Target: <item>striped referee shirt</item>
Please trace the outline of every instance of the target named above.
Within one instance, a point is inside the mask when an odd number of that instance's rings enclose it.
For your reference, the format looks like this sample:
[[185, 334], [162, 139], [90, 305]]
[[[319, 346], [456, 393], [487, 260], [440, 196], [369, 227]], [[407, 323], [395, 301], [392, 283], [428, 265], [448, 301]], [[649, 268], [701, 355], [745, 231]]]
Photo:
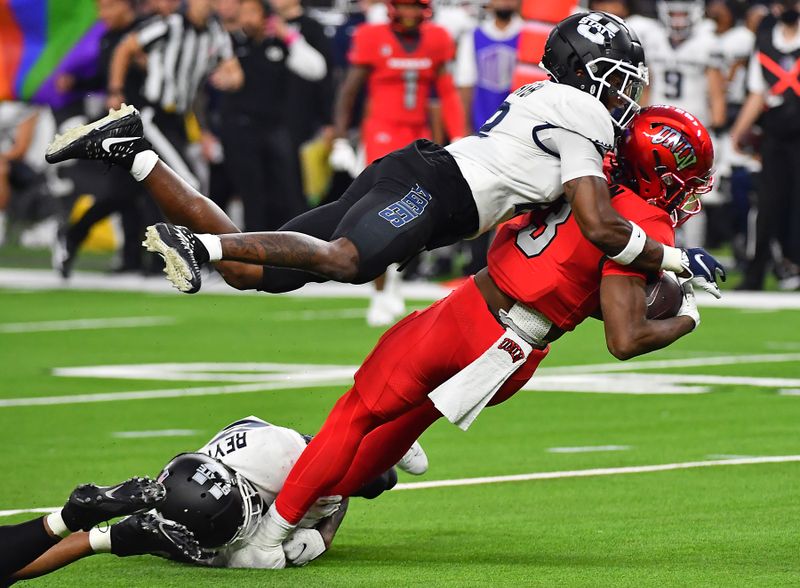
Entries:
[[157, 17], [144, 24], [137, 32], [137, 40], [147, 54], [147, 71], [142, 95], [149, 103], [159, 106], [167, 112], [185, 113], [191, 108], [198, 88], [205, 79], [221, 62], [233, 57], [232, 43], [229, 36], [216, 19], [210, 17], [205, 28], [201, 29], [193, 25], [183, 13], [175, 13], [163, 18]]

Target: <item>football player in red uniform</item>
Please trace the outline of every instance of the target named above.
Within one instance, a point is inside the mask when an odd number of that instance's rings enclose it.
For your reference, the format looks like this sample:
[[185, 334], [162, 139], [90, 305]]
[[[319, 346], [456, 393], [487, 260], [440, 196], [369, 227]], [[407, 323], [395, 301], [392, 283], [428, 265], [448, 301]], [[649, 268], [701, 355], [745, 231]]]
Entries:
[[[364, 146], [366, 162], [370, 163], [418, 139], [432, 137], [428, 116], [429, 98], [434, 87], [441, 100], [444, 123], [449, 137], [454, 140], [465, 135], [465, 120], [462, 104], [446, 64], [454, 59], [455, 45], [446, 29], [430, 21], [430, 0], [392, 0], [389, 5], [390, 22], [379, 24], [363, 24], [356, 29], [349, 54], [350, 68], [339, 93], [334, 116], [335, 135], [330, 158], [332, 168], [356, 176], [358, 169], [357, 158], [347, 137], [355, 100], [363, 85], [367, 83], [367, 102], [361, 130], [361, 140]], [[396, 288], [386, 286], [382, 277], [375, 281], [376, 290], [367, 313], [368, 325], [384, 326], [392, 323], [405, 312], [405, 306]], [[399, 275], [390, 268], [389, 278], [399, 281]]]
[[361, 133], [367, 164], [420, 138], [431, 138], [428, 117], [429, 98], [434, 87], [441, 100], [445, 126], [452, 141], [465, 135], [465, 122], [463, 108], [447, 65], [455, 56], [455, 44], [447, 31], [429, 20], [431, 13], [430, 0], [392, 0], [389, 5], [390, 22], [381, 24], [363, 24], [355, 31], [349, 56], [351, 66], [340, 90], [335, 111], [335, 138], [331, 158], [333, 168], [355, 174], [355, 155], [346, 137], [355, 100], [363, 85], [367, 84], [367, 103]]
[[[569, 205], [563, 199], [546, 208], [520, 216], [501, 227], [489, 253], [489, 265], [456, 291], [423, 311], [413, 313], [387, 332], [356, 373], [354, 385], [336, 404], [322, 428], [294, 466], [270, 511], [269, 531], [263, 535], [265, 551], [274, 548], [275, 567], [283, 567], [281, 542], [320, 495], [349, 494], [365, 481], [397, 461], [419, 435], [442, 415], [465, 430], [484, 406], [504, 402], [527, 382], [548, 352], [550, 343], [601, 309], [609, 352], [623, 360], [664, 347], [697, 328], [699, 317], [690, 282], [685, 282], [683, 304], [675, 317], [659, 320], [646, 319], [646, 274], [608, 259], [583, 236]], [[713, 147], [706, 129], [691, 115], [677, 108], [660, 106], [644, 109], [621, 139], [613, 169], [612, 204], [617, 211], [666, 244], [674, 241], [674, 228], [699, 210], [698, 195], [710, 189]]]

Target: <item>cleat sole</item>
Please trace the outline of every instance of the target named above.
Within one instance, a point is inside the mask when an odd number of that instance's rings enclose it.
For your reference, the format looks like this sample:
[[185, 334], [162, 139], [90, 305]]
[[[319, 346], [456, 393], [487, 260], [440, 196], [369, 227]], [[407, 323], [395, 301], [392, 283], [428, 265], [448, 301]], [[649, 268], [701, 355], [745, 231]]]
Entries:
[[192, 286], [189, 280], [192, 274], [190, 269], [180, 254], [171, 247], [164, 243], [157, 230], [154, 226], [149, 226], [146, 231], [145, 239], [141, 244], [150, 252], [158, 253], [164, 261], [165, 265], [164, 272], [167, 278], [173, 285], [178, 290], [185, 293], [192, 293]]

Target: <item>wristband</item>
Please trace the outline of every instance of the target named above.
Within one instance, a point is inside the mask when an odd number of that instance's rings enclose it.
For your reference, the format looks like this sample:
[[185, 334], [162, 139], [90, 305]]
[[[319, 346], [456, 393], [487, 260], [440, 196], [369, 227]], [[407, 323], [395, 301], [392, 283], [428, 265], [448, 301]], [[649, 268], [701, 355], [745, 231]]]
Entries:
[[609, 259], [621, 265], [627, 265], [633, 262], [643, 251], [647, 240], [647, 236], [641, 228], [634, 223], [629, 221], [632, 229], [629, 241], [621, 252], [614, 256], [610, 256]]
[[661, 265], [661, 269], [672, 271], [678, 274], [683, 273], [686, 269], [683, 262], [684, 251], [681, 249], [665, 245], [663, 245], [663, 255]]

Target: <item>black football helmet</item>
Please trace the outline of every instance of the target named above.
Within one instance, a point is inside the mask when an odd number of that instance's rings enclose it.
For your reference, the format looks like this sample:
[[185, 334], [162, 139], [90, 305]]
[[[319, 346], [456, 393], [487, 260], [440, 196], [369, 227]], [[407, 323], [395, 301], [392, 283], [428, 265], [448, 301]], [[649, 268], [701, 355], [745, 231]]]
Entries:
[[159, 474], [158, 479], [166, 489], [166, 497], [157, 509], [162, 516], [185, 526], [192, 532], [203, 548], [218, 548], [248, 537], [254, 532], [263, 509], [263, 503], [258, 493], [250, 482], [218, 460], [201, 453], [183, 453], [173, 458]]
[[549, 74], [553, 81], [572, 86], [595, 97], [609, 109], [615, 124], [620, 130], [624, 129], [640, 108], [638, 102], [648, 81], [648, 74], [643, 47], [637, 36], [622, 19], [604, 12], [590, 12], [571, 15], [556, 25], [549, 34], [540, 66]]

